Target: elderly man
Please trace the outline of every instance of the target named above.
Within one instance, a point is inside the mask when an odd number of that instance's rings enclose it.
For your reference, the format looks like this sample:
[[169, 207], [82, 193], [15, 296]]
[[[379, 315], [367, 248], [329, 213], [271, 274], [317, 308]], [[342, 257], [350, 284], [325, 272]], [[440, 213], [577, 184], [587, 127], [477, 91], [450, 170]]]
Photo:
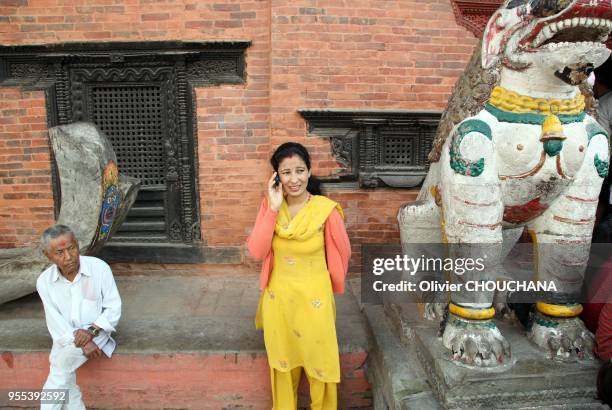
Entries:
[[67, 405], [57, 404], [42, 404], [40, 409], [85, 409], [79, 388], [76, 383], [76, 370], [89, 359], [100, 357], [103, 353], [110, 358], [117, 343], [111, 338], [121, 314], [121, 300], [110, 267], [98, 258], [80, 255], [78, 242], [72, 230], [64, 225], [54, 225], [45, 230], [41, 237], [43, 252], [53, 264], [41, 274], [37, 281], [37, 290], [43, 303], [48, 329], [53, 340], [53, 344], [50, 355], [50, 372], [43, 389], [68, 389], [68, 401]]

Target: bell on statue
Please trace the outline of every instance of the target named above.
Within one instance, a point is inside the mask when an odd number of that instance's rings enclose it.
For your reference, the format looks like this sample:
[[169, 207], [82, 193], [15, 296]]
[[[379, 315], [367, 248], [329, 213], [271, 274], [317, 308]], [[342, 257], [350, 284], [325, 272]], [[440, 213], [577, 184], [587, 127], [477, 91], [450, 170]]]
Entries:
[[552, 114], [547, 116], [542, 125], [542, 135], [540, 139], [543, 143], [544, 149], [549, 156], [553, 157], [559, 154], [563, 146], [563, 142], [566, 138], [563, 134], [562, 124], [557, 116]]

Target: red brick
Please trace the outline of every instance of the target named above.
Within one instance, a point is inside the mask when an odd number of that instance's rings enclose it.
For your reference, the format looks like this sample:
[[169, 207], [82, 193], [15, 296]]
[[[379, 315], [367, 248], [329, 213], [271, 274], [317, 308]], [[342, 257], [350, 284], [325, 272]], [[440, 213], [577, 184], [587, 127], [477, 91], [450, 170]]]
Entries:
[[65, 18], [65, 16], [55, 16], [52, 15], [48, 16], [38, 16], [35, 20], [39, 23], [63, 23]]
[[3, 0], [2, 2], [2, 6], [5, 7], [20, 7], [27, 6], [28, 4], [28, 0]]
[[149, 14], [143, 14], [142, 17], [142, 21], [157, 21], [166, 20], [170, 19], [170, 14], [168, 13], [151, 13]]
[[190, 29], [197, 29], [210, 28], [213, 26], [213, 22], [211, 21], [199, 20], [201, 21], [189, 21], [185, 22], [185, 28]]
[[230, 13], [230, 18], [235, 19], [254, 19], [257, 17], [257, 13], [255, 12], [239, 12], [235, 13]]
[[111, 32], [105, 31], [99, 31], [97, 32], [88, 32], [84, 33], [84, 38], [89, 39], [104, 39], [111, 38]]
[[217, 4], [213, 4], [212, 9], [216, 11], [240, 11], [241, 9], [240, 4], [223, 4], [219, 3]]
[[242, 27], [242, 21], [238, 20], [222, 20], [218, 21], [215, 21], [214, 26], [220, 28], [237, 28]]
[[39, 32], [44, 30], [45, 26], [41, 24], [22, 24], [19, 29], [23, 32], [34, 32], [38, 31]]

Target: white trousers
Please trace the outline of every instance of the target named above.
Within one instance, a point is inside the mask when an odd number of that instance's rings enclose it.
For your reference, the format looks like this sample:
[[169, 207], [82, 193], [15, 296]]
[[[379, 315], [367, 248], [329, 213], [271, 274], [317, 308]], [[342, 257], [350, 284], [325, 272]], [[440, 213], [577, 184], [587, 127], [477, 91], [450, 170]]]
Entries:
[[67, 405], [57, 404], [41, 404], [41, 410], [86, 410], [85, 406], [82, 400], [80, 389], [76, 383], [76, 370], [88, 360], [81, 349], [71, 344], [64, 347], [54, 346], [50, 355], [50, 370], [49, 375], [43, 389], [67, 389], [69, 399]]

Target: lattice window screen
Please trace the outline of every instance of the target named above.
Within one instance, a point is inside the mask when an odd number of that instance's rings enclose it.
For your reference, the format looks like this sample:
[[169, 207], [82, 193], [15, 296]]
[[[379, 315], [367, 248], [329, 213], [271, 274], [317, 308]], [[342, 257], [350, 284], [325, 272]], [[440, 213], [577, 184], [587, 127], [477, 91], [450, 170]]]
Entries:
[[384, 146], [385, 155], [384, 156], [384, 164], [407, 165], [411, 165], [413, 162], [413, 139], [399, 138], [386, 138]]
[[382, 128], [381, 130], [382, 144], [382, 165], [392, 165], [405, 166], [416, 165], [416, 148], [419, 141], [418, 135], [413, 130], [405, 129]]
[[118, 166], [122, 173], [138, 178], [142, 181], [143, 186], [164, 184], [164, 172], [162, 110], [161, 89], [157, 86], [116, 86], [95, 87], [91, 89], [91, 100], [94, 104], [91, 108], [93, 120], [96, 124], [109, 138], [117, 156]]

